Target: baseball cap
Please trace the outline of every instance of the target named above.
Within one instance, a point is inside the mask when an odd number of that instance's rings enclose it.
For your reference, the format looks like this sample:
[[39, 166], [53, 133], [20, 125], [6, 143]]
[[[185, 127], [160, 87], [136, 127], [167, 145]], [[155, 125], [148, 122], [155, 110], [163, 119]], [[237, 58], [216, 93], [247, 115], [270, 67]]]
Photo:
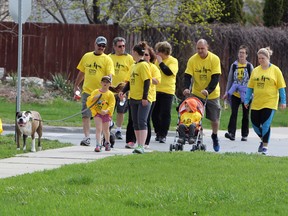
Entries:
[[107, 82], [111, 83], [111, 77], [109, 76], [103, 76], [101, 80], [102, 81], [109, 81]]
[[107, 39], [105, 37], [101, 36], [100, 36], [98, 37], [97, 37], [95, 42], [97, 43], [95, 44], [105, 44], [106, 46], [107, 42]]

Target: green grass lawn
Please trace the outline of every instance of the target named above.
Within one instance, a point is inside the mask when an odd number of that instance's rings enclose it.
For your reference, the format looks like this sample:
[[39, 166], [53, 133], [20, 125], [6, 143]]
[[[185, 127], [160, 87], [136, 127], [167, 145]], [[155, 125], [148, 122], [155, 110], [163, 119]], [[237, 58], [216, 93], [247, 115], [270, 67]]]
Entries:
[[0, 180], [0, 215], [156, 215], [190, 215], [238, 215], [262, 215], [288, 215], [288, 208], [287, 177], [288, 157], [265, 157], [254, 154], [220, 154], [205, 152], [155, 152], [142, 155], [117, 156], [105, 158], [97, 161], [85, 164], [68, 165], [55, 170], [34, 173]]
[[[237, 215], [288, 215], [287, 199], [288, 157], [265, 157], [257, 154], [229, 153], [220, 154], [207, 152], [154, 152], [142, 155], [116, 156], [102, 159], [89, 163], [64, 166], [58, 169], [18, 176], [4, 179], [0, 179], [0, 215], [153, 215]], [[44, 120], [62, 119], [80, 111], [81, 104], [76, 102], [58, 99], [50, 104], [22, 104], [22, 110], [36, 110], [40, 112]], [[14, 145], [14, 136], [0, 136], [0, 158], [10, 157], [18, 153]], [[15, 104], [7, 103], [4, 99], [0, 99], [0, 113], [3, 123], [13, 123], [15, 116]], [[287, 126], [287, 110], [277, 112], [273, 122], [274, 127]], [[49, 122], [49, 125], [74, 126], [81, 126], [81, 116], [62, 122]], [[43, 149], [62, 147], [69, 145], [43, 139]], [[221, 120], [221, 129], [226, 129], [231, 110], [223, 110]], [[172, 112], [173, 116], [171, 126], [172, 131], [177, 123], [177, 115], [174, 104]], [[211, 128], [208, 121], [203, 118], [203, 127]]]
[[[52, 102], [46, 104], [28, 103], [30, 104], [21, 103], [21, 110], [34, 110], [39, 111], [44, 121], [44, 125], [63, 126], [75, 126], [80, 127], [82, 126], [81, 115], [81, 102], [70, 101], [65, 100], [58, 98]], [[0, 98], [0, 117], [3, 123], [9, 124], [13, 124], [15, 121], [15, 117], [16, 107], [15, 103], [8, 103], [4, 98]], [[274, 127], [288, 127], [288, 109], [283, 110], [278, 110], [275, 115], [272, 125]], [[222, 110], [220, 124], [220, 130], [227, 130], [229, 120], [231, 111], [229, 109], [225, 110]], [[177, 125], [178, 117], [178, 113], [176, 112], [176, 108], [177, 104], [175, 102], [171, 111], [172, 117], [170, 130], [175, 130]], [[237, 128], [241, 128], [241, 123], [242, 111], [240, 107], [239, 112], [237, 124]], [[210, 123], [207, 119], [203, 118], [203, 128], [211, 128]], [[127, 123], [128, 114], [125, 117], [123, 128], [126, 128]], [[61, 120], [67, 117], [77, 114], [80, 113], [72, 118], [62, 121]], [[114, 119], [116, 119], [114, 114]]]

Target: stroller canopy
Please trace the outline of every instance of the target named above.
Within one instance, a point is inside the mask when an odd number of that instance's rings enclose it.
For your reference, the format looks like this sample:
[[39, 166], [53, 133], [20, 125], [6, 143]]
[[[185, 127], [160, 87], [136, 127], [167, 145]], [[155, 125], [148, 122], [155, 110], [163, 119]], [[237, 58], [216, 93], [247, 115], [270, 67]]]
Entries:
[[186, 112], [185, 103], [187, 103], [190, 108], [194, 113], [195, 109], [203, 116], [204, 114], [204, 106], [200, 99], [199, 99], [196, 97], [189, 97], [187, 98], [183, 101], [182, 102], [179, 107], [179, 110], [178, 111], [180, 115], [185, 112]]

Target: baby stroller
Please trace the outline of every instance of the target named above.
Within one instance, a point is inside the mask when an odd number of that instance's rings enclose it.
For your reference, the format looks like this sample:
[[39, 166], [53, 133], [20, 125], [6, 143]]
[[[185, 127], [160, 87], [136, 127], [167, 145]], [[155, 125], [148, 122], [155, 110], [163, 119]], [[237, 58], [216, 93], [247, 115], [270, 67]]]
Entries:
[[[194, 101], [193, 103], [198, 105], [197, 106], [197, 110], [201, 115], [203, 118], [205, 111], [206, 99], [204, 105], [201, 101], [201, 100], [196, 97], [188, 97], [180, 103], [180, 104], [176, 109], [178, 112], [178, 120], [176, 132], [176, 137], [175, 135], [173, 144], [170, 144], [170, 151], [174, 151], [172, 150], [175, 149], [175, 151], [183, 151], [185, 143], [188, 142], [189, 137], [188, 130], [184, 132], [187, 134], [183, 143], [178, 143], [179, 133], [178, 129], [179, 129], [180, 116], [187, 111], [185, 107], [185, 103], [188, 103]], [[206, 151], [206, 145], [203, 144], [203, 134], [202, 121], [202, 117], [201, 120], [197, 126], [196, 126], [193, 139], [195, 141], [192, 143], [188, 143], [192, 145], [191, 151], [200, 150]]]

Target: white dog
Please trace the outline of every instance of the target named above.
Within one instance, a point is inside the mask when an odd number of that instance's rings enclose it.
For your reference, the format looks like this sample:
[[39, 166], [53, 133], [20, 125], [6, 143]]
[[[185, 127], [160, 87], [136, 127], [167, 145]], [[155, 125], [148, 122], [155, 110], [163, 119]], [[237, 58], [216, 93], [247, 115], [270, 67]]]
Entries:
[[35, 111], [23, 111], [21, 112], [17, 112], [16, 115], [16, 122], [17, 120], [16, 129], [16, 136], [17, 150], [20, 150], [20, 138], [23, 134], [23, 149], [25, 152], [26, 148], [26, 140], [28, 136], [31, 136], [32, 140], [32, 144], [31, 149], [32, 152], [36, 152], [35, 143], [35, 138], [36, 132], [38, 135], [38, 147], [41, 152], [42, 148], [41, 146], [42, 128], [42, 121], [41, 117], [39, 113]]

